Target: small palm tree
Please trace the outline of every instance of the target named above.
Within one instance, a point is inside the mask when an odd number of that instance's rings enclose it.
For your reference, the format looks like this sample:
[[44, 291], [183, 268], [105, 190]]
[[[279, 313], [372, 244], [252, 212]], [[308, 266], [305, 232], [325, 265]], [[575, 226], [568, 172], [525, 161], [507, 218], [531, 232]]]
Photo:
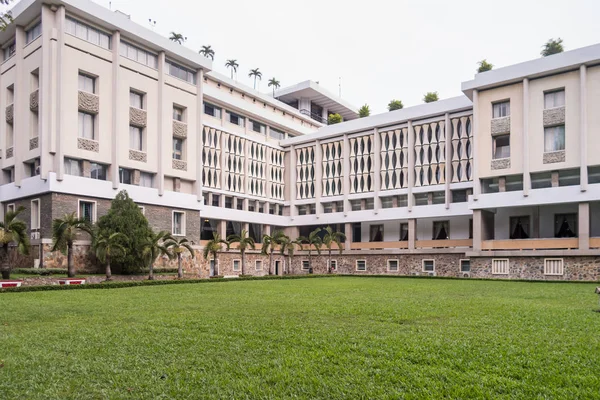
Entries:
[[427, 92], [424, 96], [423, 101], [426, 103], [434, 102], [439, 100], [439, 96], [437, 91], [435, 92]]
[[560, 38], [556, 39], [551, 39], [546, 42], [543, 47], [541, 54], [544, 57], [563, 52], [564, 48], [562, 44], [563, 40]]
[[164, 255], [169, 256], [167, 257], [172, 258], [172, 254], [168, 251], [170, 250], [165, 246], [165, 241], [171, 235], [165, 231], [161, 231], [156, 233], [152, 232], [146, 237], [142, 250], [142, 255], [148, 264], [149, 270], [149, 280], [154, 280], [153, 266], [155, 261], [159, 256]]
[[231, 249], [230, 248], [231, 244], [238, 243], [237, 247], [241, 254], [241, 258], [242, 268], [241, 274], [245, 276], [245, 266], [246, 264], [245, 253], [248, 248], [255, 250], [255, 242], [253, 238], [248, 236], [248, 232], [244, 228], [239, 235], [234, 234], [227, 237], [227, 250]]
[[366, 104], [364, 104], [359, 110], [359, 117], [362, 118], [370, 116], [370, 107]]
[[237, 77], [237, 69], [239, 66], [239, 65], [235, 59], [229, 59], [225, 64], [225, 65], [227, 68], [231, 68], [231, 78], [232, 80], [235, 72]]
[[193, 259], [195, 257], [195, 253], [192, 247], [190, 242], [185, 238], [176, 239], [170, 235], [166, 240], [165, 245], [169, 250], [173, 254], [174, 254], [178, 261], [178, 277], [179, 279], [183, 278], [182, 261], [182, 254], [188, 251]]
[[313, 246], [319, 255], [321, 254], [321, 247], [323, 244], [322, 238], [319, 235], [321, 228], [317, 228], [309, 233], [309, 237], [301, 236], [297, 239], [303, 244], [307, 244], [308, 246], [309, 263], [309, 267], [312, 268], [312, 254]]
[[335, 231], [328, 225], [325, 229], [325, 234], [322, 241], [328, 251], [328, 273], [332, 273], [331, 266], [331, 259], [332, 245], [336, 244], [339, 250], [340, 254], [342, 254], [343, 247], [342, 243], [346, 238], [344, 233]]
[[203, 55], [204, 57], [209, 58], [214, 61], [214, 57], [215, 53], [213, 49], [212, 49], [210, 45], [207, 46], [202, 46], [201, 50], [199, 50], [199, 53]]
[[79, 233], [85, 232], [89, 234], [93, 237], [92, 227], [89, 221], [85, 219], [76, 217], [75, 213], [71, 213], [63, 215], [63, 218], [58, 218], [53, 221], [52, 229], [53, 243], [52, 251], [56, 251], [58, 250], [67, 255], [67, 259], [68, 277], [74, 277], [75, 273], [73, 259], [73, 244]]
[[117, 232], [112, 233], [99, 233], [95, 235], [95, 239], [93, 243], [93, 249], [97, 257], [101, 262], [106, 264], [106, 280], [109, 281], [112, 279], [111, 266], [111, 260], [112, 256], [123, 255], [126, 253], [126, 249], [119, 242], [127, 238], [124, 234]]
[[273, 97], [275, 97], [275, 90], [279, 88], [280, 87], [280, 83], [277, 79], [273, 77], [268, 82], [268, 87], [273, 87]]
[[480, 73], [492, 70], [494, 66], [494, 65], [486, 61], [488, 60], [484, 59], [478, 62], [478, 67], [477, 72]]
[[388, 111], [392, 111], [401, 109], [403, 108], [403, 104], [401, 100], [398, 100], [394, 99], [390, 101], [388, 105]]
[[219, 234], [213, 231], [213, 239], [207, 242], [203, 250], [203, 255], [204, 259], [209, 260], [209, 257], [212, 255], [214, 262], [216, 271], [216, 275], [219, 275], [218, 257], [218, 253], [222, 250], [222, 244], [228, 245], [227, 241], [221, 238]]
[[250, 77], [254, 77], [254, 89], [256, 89], [256, 83], [257, 77], [260, 81], [262, 78], [262, 74], [259, 70], [259, 68], [254, 68], [256, 69], [251, 69], [249, 74], [247, 75]]
[[280, 254], [285, 257], [287, 256], [289, 260], [287, 271], [287, 275], [290, 273], [291, 261], [294, 255], [295, 247], [297, 245], [301, 251], [302, 247], [302, 243], [298, 239], [294, 240], [285, 235], [283, 236], [280, 246]]
[[269, 254], [269, 270], [268, 272], [270, 276], [272, 272], [273, 261], [272, 261], [274, 250], [275, 252], [275, 246], [284, 244], [285, 239], [289, 239], [282, 230], [277, 230], [271, 235], [263, 235], [261, 254], [265, 255]]
[[182, 44], [187, 40], [187, 37], [185, 37], [181, 34], [179, 33], [171, 32], [170, 35], [169, 40], [170, 40], [177, 43], [181, 45]]
[[17, 217], [26, 209], [22, 206], [13, 211], [6, 212], [3, 221], [0, 221], [0, 247], [2, 251], [0, 255], [2, 275], [2, 279], [10, 279], [11, 266], [9, 264], [9, 244], [14, 242], [17, 246], [17, 251], [22, 254], [27, 255], [30, 247], [29, 238], [27, 232], [27, 225]]

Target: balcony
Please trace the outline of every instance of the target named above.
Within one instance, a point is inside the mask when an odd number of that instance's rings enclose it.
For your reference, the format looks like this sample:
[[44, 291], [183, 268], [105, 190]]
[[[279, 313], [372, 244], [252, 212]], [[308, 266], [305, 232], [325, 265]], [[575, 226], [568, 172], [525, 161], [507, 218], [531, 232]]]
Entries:
[[[415, 240], [415, 249], [436, 249], [459, 248], [463, 247], [468, 248], [472, 247], [473, 239], [447, 239], [445, 240]], [[353, 242], [349, 245], [351, 250], [387, 250], [398, 249], [409, 250], [409, 241], [397, 241], [395, 242]]]
[[371, 250], [394, 249], [408, 249], [408, 241], [398, 241], [396, 242], [354, 242], [350, 244], [350, 250]]
[[[486, 240], [482, 241], [482, 250], [494, 251], [495, 250], [570, 250], [579, 248], [579, 240], [576, 238], [551, 238], [545, 239], [525, 239], [491, 240]], [[591, 245], [591, 241], [594, 239], [590, 239], [590, 247]], [[597, 244], [600, 248], [600, 243]]]
[[314, 120], [323, 124], [327, 125], [328, 123], [327, 119], [323, 118], [322, 115], [317, 114], [310, 111], [311, 110], [304, 109], [300, 109], [299, 112], [304, 115], [308, 116]]

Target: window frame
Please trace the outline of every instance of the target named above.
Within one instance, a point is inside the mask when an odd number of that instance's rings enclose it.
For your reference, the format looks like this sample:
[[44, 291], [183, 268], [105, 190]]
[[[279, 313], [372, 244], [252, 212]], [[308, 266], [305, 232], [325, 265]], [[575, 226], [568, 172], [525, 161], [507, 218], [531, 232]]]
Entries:
[[[561, 108], [566, 106], [566, 92], [564, 87], [560, 88], [558, 88], [546, 91], [545, 90], [543, 94], [544, 96], [544, 110], [550, 110], [558, 108]], [[548, 100], [547, 96], [551, 95], [554, 96], [559, 93], [563, 93], [562, 99], [563, 101], [562, 105], [553, 105], [552, 107], [548, 107], [547, 100]], [[553, 103], [556, 101], [556, 97], [553, 97]]]
[[[510, 260], [507, 258], [493, 258], [491, 261], [491, 274], [494, 275], [509, 275], [510, 273]], [[506, 272], [499, 272], [498, 266], [494, 264], [499, 263], [500, 262], [506, 263]]]
[[[461, 259], [459, 260], [459, 264], [460, 272], [463, 273], [470, 273], [471, 271], [470, 259]], [[465, 261], [469, 263], [469, 269], [468, 271], [463, 269], [463, 262], [465, 262]]]
[[[543, 271], [544, 275], [549, 276], [564, 276], [564, 258], [544, 258], [544, 269]], [[560, 264], [557, 268], [559, 272], [553, 272], [549, 266], [548, 265], [549, 260], [551, 262], [555, 262], [559, 261], [561, 263]]]
[[[80, 70], [78, 73], [78, 91], [80, 91], [96, 95], [97, 93], [97, 76], [84, 72]], [[83, 82], [84, 84], [82, 89], [81, 85], [80, 78], [89, 79], [91, 82], [92, 87], [92, 91], [86, 90], [85, 85], [86, 87], [86, 81]]]
[[[173, 141], [172, 158], [175, 160], [179, 160], [184, 161], [184, 140], [181, 138], [173, 137]], [[180, 150], [176, 150], [176, 142], [182, 143], [181, 144], [181, 148]], [[175, 157], [177, 156], [175, 155], [179, 155], [179, 158]]]
[[[96, 141], [98, 141], [96, 137], [96, 115], [94, 114], [79, 110], [78, 113], [78, 130], [77, 128], [78, 138]], [[85, 120], [88, 116], [91, 120], [91, 137], [86, 136], [86, 131], [85, 126], [86, 128]]]
[[[301, 270], [304, 271], [309, 271], [311, 266], [310, 265], [310, 261], [308, 260], [301, 260]], [[304, 266], [307, 265], [307, 267]]]
[[[360, 272], [366, 272], [367, 270], [367, 260], [365, 259], [359, 259], [355, 260], [355, 271]], [[359, 263], [363, 263], [364, 265], [364, 269], [359, 269]]]
[[[28, 28], [25, 32], [26, 41], [25, 42], [26, 47], [27, 45], [35, 40], [42, 35], [42, 24], [41, 20], [39, 20]], [[31, 36], [30, 33], [34, 33]]]
[[16, 204], [14, 203], [8, 203], [6, 206], [6, 211], [7, 213], [12, 211], [13, 213], [16, 209]]
[[[232, 262], [232, 271], [235, 272], [241, 272], [241, 259], [233, 259]], [[237, 269], [236, 266], [236, 262], [237, 264]]]
[[[129, 125], [129, 149], [141, 152], [144, 152], [144, 128], [134, 125]], [[132, 143], [132, 139], [134, 139], [133, 135], [137, 136], [137, 138], [139, 142], [139, 146], [134, 146]]]
[[[337, 271], [338, 265], [337, 259], [330, 259], [332, 260], [327, 260], [328, 268], [332, 271]], [[332, 265], [335, 265], [333, 268]]]
[[[436, 272], [435, 263], [436, 265], [435, 259], [423, 259], [422, 262], [422, 272], [430, 273], [434, 273]], [[431, 270], [427, 270], [426, 268], [426, 264], [427, 262], [431, 262], [432, 264], [432, 268]]]
[[[32, 231], [35, 230], [39, 230], [41, 227], [41, 202], [40, 198], [35, 198], [37, 199], [32, 199], [30, 202], [30, 228]], [[34, 228], [33, 219], [33, 210], [34, 212], [33, 205], [35, 203], [37, 203], [37, 211], [36, 220], [37, 224]]]
[[[171, 234], [174, 236], [185, 237], [186, 235], [186, 212], [182, 210], [172, 210], [172, 219]], [[181, 222], [181, 232], [179, 233], [175, 233], [175, 215], [179, 213], [182, 217]]]
[[[544, 127], [544, 153], [551, 153], [561, 151], [566, 151], [566, 129], [565, 124], [556, 125]], [[547, 138], [546, 138], [549, 133], [553, 135], [553, 139], [552, 143], [555, 144], [556, 142], [556, 138], [562, 134], [562, 148], [556, 148], [548, 149], [547, 146]], [[560, 128], [563, 128], [561, 133]]]
[[255, 260], [255, 271], [262, 271], [263, 269], [263, 261], [261, 260]]
[[[492, 119], [497, 119], [501, 118], [510, 117], [511, 113], [510, 106], [510, 99], [505, 99], [498, 101], [492, 102]], [[496, 108], [498, 105], [499, 114], [503, 114], [502, 109], [503, 104], [504, 106], [504, 114], [506, 115], [502, 115], [496, 116]]]
[[[506, 134], [502, 134], [492, 135], [492, 159], [494, 160], [507, 159], [511, 157], [511, 137], [510, 133], [504, 133]], [[508, 155], [503, 157], [497, 157], [497, 151], [498, 147], [497, 144], [497, 140], [501, 138], [508, 138], [508, 145], [506, 146], [501, 146], [501, 148], [508, 147]]]
[[[387, 272], [399, 272], [399, 259], [395, 258], [397, 259], [387, 259], [386, 262], [387, 268]], [[396, 264], [396, 268], [395, 270], [391, 269], [391, 262], [395, 262]]]
[[[108, 170], [107, 165], [92, 161], [91, 163], [90, 161], [90, 179], [101, 180], [106, 181], [108, 177]], [[92, 176], [93, 171], [98, 171], [98, 169], [102, 169], [104, 178], [103, 179], [99, 178], [97, 173], [96, 172], [96, 177]], [[92, 168], [96, 166], [100, 168]]]
[[80, 219], [86, 219], [81, 215], [82, 207], [82, 203], [87, 203], [92, 205], [92, 219], [88, 222], [92, 223], [96, 223], [97, 219], [97, 201], [94, 200], [78, 199], [78, 211], [77, 217]]
[[[183, 123], [186, 123], [185, 118], [185, 114], [186, 108], [175, 104], [173, 104], [173, 120], [176, 121]], [[176, 115], [180, 117], [181, 118], [177, 118]], [[175, 113], [178, 112], [178, 114]]]

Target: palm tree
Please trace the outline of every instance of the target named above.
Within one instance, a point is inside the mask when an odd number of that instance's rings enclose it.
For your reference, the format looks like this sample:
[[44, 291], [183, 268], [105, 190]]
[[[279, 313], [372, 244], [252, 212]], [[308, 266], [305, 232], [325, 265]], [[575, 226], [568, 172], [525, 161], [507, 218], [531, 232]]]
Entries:
[[291, 265], [291, 261], [294, 255], [295, 246], [298, 246], [301, 251], [302, 249], [302, 242], [298, 239], [292, 240], [287, 236], [285, 234], [280, 245], [280, 254], [286, 258], [286, 253], [289, 260], [289, 265], [287, 269], [287, 273], [290, 274]]
[[233, 79], [233, 76], [235, 72], [237, 75], [237, 69], [239, 66], [239, 65], [235, 59], [229, 59], [225, 64], [225, 65], [227, 68], [231, 68], [231, 79]]
[[362, 118], [370, 116], [370, 107], [366, 104], [364, 104], [359, 110], [359, 117]]
[[279, 88], [280, 87], [280, 83], [277, 79], [273, 77], [268, 82], [268, 87], [273, 87], [273, 97], [275, 97], [275, 90]]
[[195, 258], [195, 253], [192, 247], [190, 242], [185, 238], [176, 239], [170, 235], [166, 240], [165, 245], [171, 253], [175, 255], [178, 261], [178, 277], [179, 279], [183, 278], [182, 261], [182, 253], [189, 252], [192, 258]]
[[439, 96], [437, 91], [435, 92], [427, 92], [424, 96], [423, 101], [426, 103], [434, 102], [439, 100]]
[[308, 246], [309, 264], [309, 268], [313, 269], [312, 268], [312, 252], [313, 246], [319, 255], [321, 254], [321, 247], [323, 243], [322, 239], [319, 235], [321, 228], [317, 228], [311, 232], [310, 232], [308, 237], [302, 236], [301, 235], [298, 239], [301, 243], [309, 245]]
[[171, 32], [170, 35], [169, 40], [170, 40], [177, 43], [181, 45], [182, 44], [187, 40], [187, 37], [185, 37], [181, 34], [179, 33]]
[[153, 268], [155, 260], [161, 255], [165, 255], [172, 259], [172, 255], [169, 250], [165, 245], [165, 241], [170, 235], [167, 231], [161, 231], [156, 233], [152, 232], [146, 237], [142, 250], [142, 255], [144, 259], [148, 262], [149, 270], [149, 280], [154, 280]]
[[263, 235], [262, 246], [261, 254], [265, 255], [269, 254], [269, 275], [273, 274], [272, 273], [273, 260], [272, 262], [274, 250], [275, 252], [275, 246], [281, 245], [287, 237], [282, 230], [277, 230], [271, 235]]
[[30, 247], [29, 238], [27, 232], [27, 225], [17, 217], [26, 209], [22, 206], [13, 211], [7, 211], [2, 222], [0, 220], [0, 244], [2, 251], [0, 256], [2, 275], [2, 279], [10, 279], [10, 274], [11, 268], [9, 264], [9, 244], [13, 242], [17, 244], [17, 251], [22, 254], [27, 255]]
[[89, 221], [83, 218], [77, 218], [74, 212], [69, 214], [66, 214], [61, 218], [54, 219], [52, 226], [53, 246], [51, 251], [61, 251], [64, 255], [65, 251], [67, 256], [68, 277], [74, 277], [75, 273], [73, 259], [73, 244], [79, 233], [84, 232], [88, 233], [93, 237], [92, 227]]
[[480, 73], [492, 70], [494, 66], [494, 65], [490, 63], [485, 59], [482, 60], [478, 62], [478, 66], [477, 72]]
[[226, 241], [228, 251], [232, 243], [238, 243], [237, 247], [241, 254], [241, 258], [242, 268], [241, 275], [245, 275], [245, 253], [248, 248], [255, 250], [255, 242], [253, 238], [248, 236], [248, 232], [244, 228], [239, 235], [236, 234], [228, 236]]
[[331, 266], [331, 259], [332, 245], [335, 243], [338, 247], [340, 254], [342, 254], [343, 247], [342, 242], [346, 238], [344, 233], [335, 231], [335, 233], [329, 225], [325, 229], [325, 234], [322, 241], [328, 251], [328, 273], [332, 273]]
[[262, 74], [259, 70], [259, 68], [254, 68], [256, 69], [251, 69], [249, 74], [247, 75], [250, 77], [254, 77], [254, 89], [256, 89], [256, 83], [257, 77], [260, 81], [262, 78]]
[[202, 46], [202, 49], [200, 50], [199, 51], [200, 54], [204, 55], [204, 57], [209, 58], [214, 61], [214, 57], [215, 53], [213, 49], [212, 49], [210, 45], [206, 46]]
[[113, 233], [98, 233], [95, 237], [93, 248], [96, 255], [101, 262], [106, 264], [106, 280], [109, 281], [112, 279], [111, 266], [111, 257], [117, 255], [123, 255], [126, 253], [126, 249], [118, 242], [126, 238], [124, 234], [117, 232]]
[[556, 39], [550, 39], [545, 43], [541, 52], [541, 56], [546, 57], [555, 54], [560, 53], [564, 51], [563, 44], [562, 46], [563, 40], [560, 38]]
[[213, 239], [207, 242], [203, 250], [203, 256], [207, 261], [212, 254], [216, 270], [216, 275], [219, 275], [218, 256], [218, 252], [222, 250], [222, 244], [228, 245], [227, 241], [221, 238], [219, 234], [213, 231]]
[[398, 100], [394, 99], [390, 101], [388, 105], [388, 111], [392, 111], [401, 109], [403, 108], [403, 104], [401, 100]]

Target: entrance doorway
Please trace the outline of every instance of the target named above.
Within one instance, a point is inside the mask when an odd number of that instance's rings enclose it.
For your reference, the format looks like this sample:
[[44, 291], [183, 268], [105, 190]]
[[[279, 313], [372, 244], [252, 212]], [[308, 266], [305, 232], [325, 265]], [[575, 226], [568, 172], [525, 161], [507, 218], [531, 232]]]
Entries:
[[276, 276], [280, 275], [280, 267], [281, 263], [278, 259], [276, 262], [275, 260], [275, 274]]

